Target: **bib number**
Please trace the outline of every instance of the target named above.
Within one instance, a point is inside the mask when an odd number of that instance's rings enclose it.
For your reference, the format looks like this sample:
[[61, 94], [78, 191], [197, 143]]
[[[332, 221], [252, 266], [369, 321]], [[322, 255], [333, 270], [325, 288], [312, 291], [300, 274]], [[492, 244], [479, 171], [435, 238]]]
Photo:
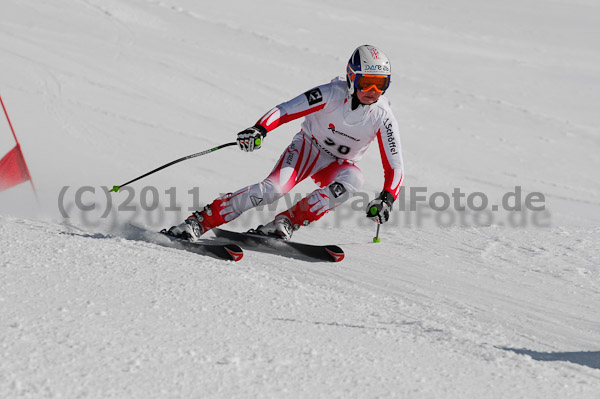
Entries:
[[329, 137], [324, 140], [324, 144], [331, 147], [337, 147], [337, 151], [342, 155], [346, 155], [350, 152], [351, 148], [347, 146], [343, 145], [339, 145], [338, 147], [337, 144]]

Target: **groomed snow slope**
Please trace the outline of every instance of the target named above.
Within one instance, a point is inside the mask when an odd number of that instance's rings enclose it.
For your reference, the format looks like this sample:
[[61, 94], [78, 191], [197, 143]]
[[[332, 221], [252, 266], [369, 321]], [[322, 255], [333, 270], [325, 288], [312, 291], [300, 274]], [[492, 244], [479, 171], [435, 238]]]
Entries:
[[[0, 8], [0, 88], [36, 184], [37, 202], [28, 183], [0, 193], [0, 328], [0, 398], [203, 398], [207, 397], [440, 398], [595, 398], [600, 388], [600, 187], [597, 177], [600, 120], [595, 109], [600, 102], [599, 5], [589, 1], [508, 1], [496, 5], [472, 0], [383, 3], [366, 11], [364, 3], [341, 1], [200, 3], [195, 1], [101, 0], [41, 2], [8, 0]], [[157, 230], [181, 220], [189, 208], [264, 177], [299, 126], [294, 122], [271, 133], [260, 152], [246, 154], [231, 148], [174, 166], [135, 184], [135, 198], [125, 205], [127, 193], [111, 194], [110, 209], [102, 187], [118, 184], [179, 157], [231, 140], [272, 106], [344, 72], [346, 59], [357, 44], [377, 44], [392, 60], [395, 75], [388, 94], [400, 123], [408, 187], [426, 187], [428, 193], [483, 192], [495, 203], [518, 185], [524, 193], [544, 193], [545, 212], [436, 212], [424, 205], [414, 212], [394, 210], [391, 222], [382, 228], [382, 244], [370, 243], [375, 228], [363, 220], [360, 200], [346, 205], [294, 236], [298, 241], [337, 243], [347, 251], [346, 259], [340, 264], [310, 263], [247, 251], [241, 263], [225, 262], [147, 243], [128, 228], [129, 222]], [[379, 155], [374, 146], [359, 165], [366, 176], [365, 195], [380, 191], [382, 180]], [[251, 211], [231, 227], [241, 230], [267, 220], [277, 209]], [[0, 122], [0, 153], [14, 146], [8, 124]], [[83, 205], [96, 204], [95, 210], [81, 211], [74, 202], [81, 187]], [[309, 193], [314, 187], [307, 181], [293, 194]], [[155, 193], [160, 203], [148, 206]]]

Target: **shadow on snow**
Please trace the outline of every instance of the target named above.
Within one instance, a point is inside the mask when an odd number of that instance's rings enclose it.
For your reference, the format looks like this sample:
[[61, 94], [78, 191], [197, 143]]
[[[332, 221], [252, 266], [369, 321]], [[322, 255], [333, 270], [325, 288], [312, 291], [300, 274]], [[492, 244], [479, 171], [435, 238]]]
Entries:
[[502, 347], [500, 349], [513, 352], [518, 354], [530, 356], [533, 359], [539, 361], [564, 361], [581, 365], [596, 369], [600, 369], [600, 351], [592, 352], [537, 352], [532, 350]]

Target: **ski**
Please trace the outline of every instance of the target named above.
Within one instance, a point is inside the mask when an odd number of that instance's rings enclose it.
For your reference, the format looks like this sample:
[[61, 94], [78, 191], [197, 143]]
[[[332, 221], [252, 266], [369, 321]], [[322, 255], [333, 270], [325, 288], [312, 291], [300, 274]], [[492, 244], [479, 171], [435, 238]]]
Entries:
[[238, 244], [247, 249], [262, 252], [311, 261], [318, 261], [339, 262], [343, 260], [345, 255], [343, 251], [339, 246], [333, 245], [314, 245], [282, 240], [278, 238], [265, 236], [251, 233], [243, 233], [215, 228], [212, 230], [216, 237], [222, 238]]
[[178, 249], [223, 260], [238, 261], [242, 259], [243, 255], [243, 250], [239, 245], [228, 242], [221, 242], [211, 239], [203, 240], [196, 242], [192, 242], [168, 235], [163, 232], [150, 231], [143, 227], [137, 226], [133, 224], [128, 224], [122, 233], [126, 239], [141, 240], [161, 246]]
[[184, 250], [202, 255], [212, 256], [220, 259], [233, 261], [237, 262], [243, 258], [243, 250], [239, 245], [232, 243], [226, 243], [212, 242], [209, 240], [201, 242], [192, 242], [162, 233], [161, 234], [170, 240], [171, 245], [164, 245], [171, 247]]

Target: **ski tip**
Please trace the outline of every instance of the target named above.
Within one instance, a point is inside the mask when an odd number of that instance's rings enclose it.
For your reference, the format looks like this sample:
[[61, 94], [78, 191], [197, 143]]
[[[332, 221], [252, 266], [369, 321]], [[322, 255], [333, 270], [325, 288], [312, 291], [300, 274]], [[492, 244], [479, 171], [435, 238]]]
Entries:
[[240, 261], [243, 257], [243, 249], [237, 245], [233, 244], [230, 244], [225, 247], [225, 249], [230, 256], [232, 261], [236, 262]]
[[344, 259], [345, 255], [345, 254], [342, 249], [336, 246], [332, 246], [325, 249], [327, 250], [327, 251], [331, 257], [333, 262], [340, 262]]
[[120, 188], [120, 186], [116, 185], [114, 185], [112, 189], [108, 192], [118, 192]]

